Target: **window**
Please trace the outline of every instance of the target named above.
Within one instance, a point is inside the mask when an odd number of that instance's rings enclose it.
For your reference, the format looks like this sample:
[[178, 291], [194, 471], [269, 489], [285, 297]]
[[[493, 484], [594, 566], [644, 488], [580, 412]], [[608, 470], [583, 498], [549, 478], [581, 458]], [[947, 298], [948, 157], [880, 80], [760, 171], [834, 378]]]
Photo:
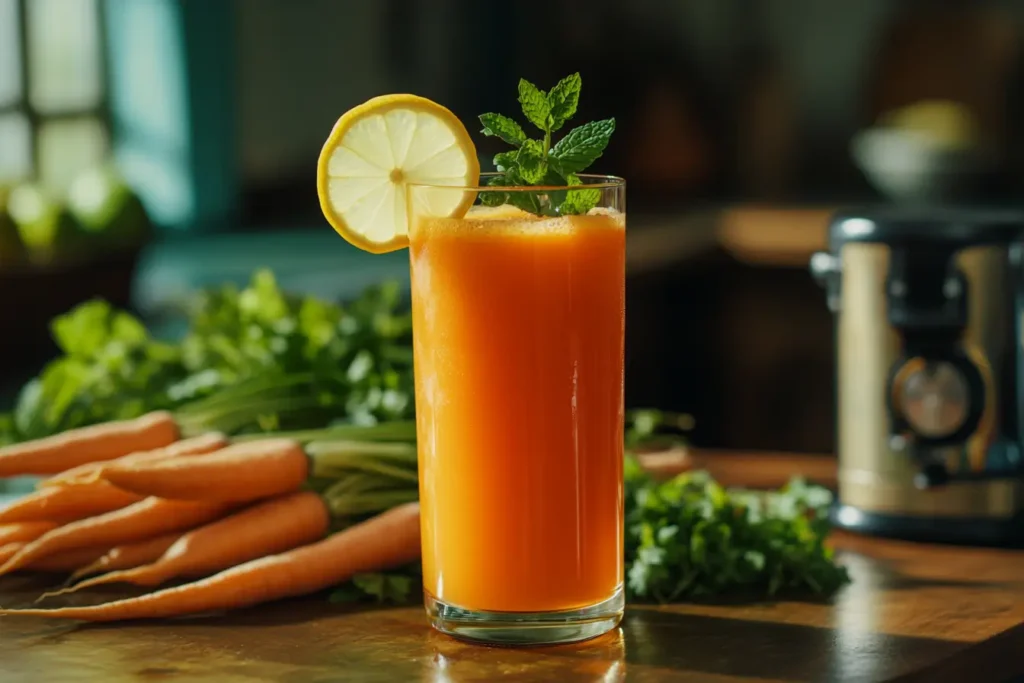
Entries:
[[0, 184], [34, 177], [54, 192], [64, 192], [79, 171], [105, 158], [110, 151], [101, 0], [0, 0]]

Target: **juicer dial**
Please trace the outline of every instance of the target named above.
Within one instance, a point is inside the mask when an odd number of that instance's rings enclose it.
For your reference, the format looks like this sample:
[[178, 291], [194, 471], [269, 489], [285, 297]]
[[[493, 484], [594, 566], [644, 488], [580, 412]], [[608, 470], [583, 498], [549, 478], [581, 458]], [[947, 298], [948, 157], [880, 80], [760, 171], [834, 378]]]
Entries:
[[910, 429], [917, 434], [932, 439], [940, 439], [956, 433], [968, 419], [970, 398], [968, 383], [962, 372], [950, 363], [942, 361], [934, 362], [922, 361], [902, 375], [902, 386], [893, 387], [899, 396], [897, 406]]
[[985, 406], [984, 381], [976, 366], [964, 354], [947, 352], [932, 357], [917, 355], [897, 361], [890, 376], [889, 402], [893, 435], [900, 435], [916, 447], [935, 448], [964, 443], [976, 430]]

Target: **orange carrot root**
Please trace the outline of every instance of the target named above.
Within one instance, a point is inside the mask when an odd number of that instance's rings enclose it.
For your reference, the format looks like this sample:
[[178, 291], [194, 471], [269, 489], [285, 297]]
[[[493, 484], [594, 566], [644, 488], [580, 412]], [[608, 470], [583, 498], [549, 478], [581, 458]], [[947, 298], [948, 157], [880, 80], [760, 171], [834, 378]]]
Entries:
[[105, 553], [107, 549], [90, 547], [68, 550], [43, 557], [23, 566], [21, 570], [52, 573], [67, 573], [94, 562]]
[[212, 500], [245, 502], [296, 491], [305, 481], [309, 473], [309, 460], [299, 443], [286, 439], [275, 438], [235, 444], [212, 453], [184, 458], [110, 465], [104, 469], [103, 477], [117, 487], [140, 494], [179, 500]]
[[14, 542], [28, 542], [33, 541], [54, 529], [58, 527], [57, 523], [50, 521], [39, 521], [16, 522], [0, 525], [0, 546]]
[[54, 474], [86, 463], [109, 460], [139, 451], [150, 450], [168, 445], [178, 439], [178, 430], [172, 415], [165, 411], [157, 411], [132, 420], [110, 422], [72, 430], [37, 440], [0, 448], [0, 477]]
[[37, 491], [19, 499], [0, 511], [0, 523], [46, 520], [57, 522], [69, 522], [123, 508], [142, 499], [139, 495], [124, 491], [101, 479], [89, 485], [70, 487], [50, 487]]
[[323, 537], [329, 528], [329, 514], [319, 495], [309, 492], [301, 492], [266, 501], [185, 534], [160, 558], [152, 564], [104, 574], [57, 593], [62, 594], [97, 585], [113, 583], [130, 583], [142, 586], [155, 586], [179, 576], [197, 577], [211, 574], [258, 558], [283, 552], [312, 542]]
[[87, 463], [61, 472], [40, 482], [37, 486], [43, 488], [81, 484], [89, 484], [101, 478], [105, 468], [111, 465], [160, 460], [166, 458], [194, 455], [209, 453], [223, 448], [229, 444], [229, 439], [218, 431], [182, 440], [160, 448], [132, 453], [113, 460]]
[[0, 546], [0, 564], [4, 563], [18, 552], [25, 546], [25, 542], [13, 542]]
[[[147, 540], [118, 546], [113, 548], [95, 561], [76, 570], [69, 578], [69, 582], [73, 582], [90, 575], [129, 569], [145, 565], [157, 560], [182, 536], [182, 532], [172, 532]], [[5, 557], [0, 563], [7, 561]]]
[[148, 498], [125, 508], [101, 515], [81, 520], [52, 530], [28, 544], [17, 554], [0, 567], [0, 575], [28, 566], [43, 558], [63, 551], [92, 547], [112, 547], [116, 545], [141, 540], [173, 531], [193, 528], [222, 516], [229, 508], [224, 504], [205, 502], [171, 501], [154, 498]]
[[305, 594], [324, 589], [350, 579], [355, 574], [398, 566], [417, 559], [420, 551], [419, 507], [416, 502], [400, 506], [313, 544], [280, 554], [257, 559], [196, 582], [165, 589], [136, 598], [121, 600], [94, 606], [47, 609], [0, 610], [0, 615], [17, 615], [75, 619], [98, 622], [135, 619], [162, 618], [210, 611], [241, 608], [273, 600]]

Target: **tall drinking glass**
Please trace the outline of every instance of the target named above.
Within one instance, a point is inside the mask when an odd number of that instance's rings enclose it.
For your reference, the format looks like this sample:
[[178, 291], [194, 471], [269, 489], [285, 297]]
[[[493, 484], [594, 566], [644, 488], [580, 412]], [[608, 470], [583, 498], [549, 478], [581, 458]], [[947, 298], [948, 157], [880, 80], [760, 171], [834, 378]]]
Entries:
[[[465, 639], [511, 644], [570, 642], [593, 637], [616, 627], [623, 612], [623, 414], [625, 183], [621, 178], [588, 176], [583, 187], [490, 187], [485, 173], [479, 188], [409, 185], [406, 198], [409, 216], [423, 567], [427, 610], [435, 629]], [[443, 218], [469, 192], [476, 193], [476, 204], [462, 219]]]

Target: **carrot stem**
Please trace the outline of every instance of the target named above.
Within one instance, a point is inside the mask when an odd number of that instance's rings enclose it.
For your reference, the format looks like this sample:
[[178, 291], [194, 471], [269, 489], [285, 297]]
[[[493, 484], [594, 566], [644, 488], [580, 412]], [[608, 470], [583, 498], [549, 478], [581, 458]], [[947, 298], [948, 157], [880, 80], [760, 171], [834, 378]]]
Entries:
[[178, 415], [200, 414], [210, 409], [225, 405], [237, 405], [254, 396], [258, 396], [263, 393], [277, 394], [283, 389], [313, 382], [315, 378], [312, 373], [297, 373], [289, 375], [275, 375], [268, 377], [261, 377], [218, 391], [210, 396], [190, 403], [177, 411]]
[[256, 403], [223, 408], [207, 414], [182, 414], [177, 417], [184, 435], [193, 435], [214, 429], [228, 433], [232, 433], [252, 423], [256, 417], [275, 413], [304, 411], [320, 406], [320, 402], [314, 397], [284, 397]]
[[[305, 449], [313, 461], [312, 472], [314, 476], [338, 477], [347, 470], [358, 469], [374, 472], [382, 475], [413, 482], [418, 481], [415, 469], [417, 461], [416, 445], [404, 443], [382, 443], [333, 440], [331, 441], [319, 441], [308, 444]], [[394, 464], [410, 466], [404, 469]]]
[[248, 434], [235, 436], [232, 440], [238, 442], [270, 437], [288, 438], [303, 443], [322, 441], [342, 440], [362, 442], [416, 441], [416, 426], [414, 421], [389, 421], [371, 425], [358, 425], [344, 424], [322, 429], [287, 431], [261, 434]]
[[352, 495], [348, 494], [336, 497], [325, 494], [324, 499], [333, 516], [343, 518], [348, 518], [380, 513], [402, 504], [414, 502], [418, 499], [418, 490], [411, 489], [369, 493]]

